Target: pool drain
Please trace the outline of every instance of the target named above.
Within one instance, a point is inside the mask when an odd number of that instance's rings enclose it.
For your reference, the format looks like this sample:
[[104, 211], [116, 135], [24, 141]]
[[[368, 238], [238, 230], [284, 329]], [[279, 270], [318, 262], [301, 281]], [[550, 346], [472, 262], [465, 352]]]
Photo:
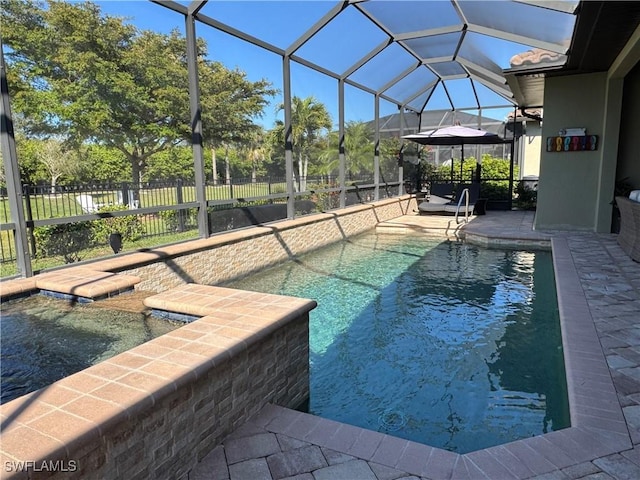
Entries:
[[382, 427], [388, 431], [396, 431], [403, 427], [408, 422], [405, 416], [402, 412], [391, 410], [386, 410], [380, 414], [379, 418], [379, 422]]

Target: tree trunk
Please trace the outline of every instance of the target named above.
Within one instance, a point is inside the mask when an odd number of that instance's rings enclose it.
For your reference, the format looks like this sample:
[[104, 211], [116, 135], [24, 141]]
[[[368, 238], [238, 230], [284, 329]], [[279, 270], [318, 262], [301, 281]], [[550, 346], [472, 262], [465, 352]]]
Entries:
[[306, 191], [307, 189], [307, 181], [308, 163], [308, 159], [309, 158], [305, 157], [303, 163], [303, 167], [302, 178], [303, 186], [302, 191]]
[[139, 202], [140, 198], [140, 191], [142, 184], [142, 177], [143, 171], [142, 167], [143, 163], [138, 157], [134, 157], [131, 159], [132, 169], [132, 176], [133, 184], [131, 185], [132, 195], [132, 199]]
[[228, 147], [229, 146], [225, 147], [225, 181], [228, 186], [231, 182], [230, 168], [230, 164], [228, 155], [229, 151]]
[[212, 147], [211, 151], [212, 159], [212, 167], [213, 181], [213, 185], [217, 185], [218, 183], [218, 179], [217, 164], [215, 148]]
[[303, 165], [304, 161], [303, 156], [301, 151], [298, 156], [298, 170], [297, 174], [298, 186], [298, 192], [302, 192], [306, 190], [306, 186], [305, 183], [306, 183], [303, 172]]

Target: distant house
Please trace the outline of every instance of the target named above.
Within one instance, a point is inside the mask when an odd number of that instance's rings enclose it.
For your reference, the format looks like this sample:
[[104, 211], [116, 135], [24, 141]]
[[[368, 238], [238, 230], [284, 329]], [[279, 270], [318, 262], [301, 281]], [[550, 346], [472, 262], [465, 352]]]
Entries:
[[542, 109], [527, 109], [521, 110], [519, 109], [515, 112], [510, 113], [507, 119], [507, 128], [515, 132], [516, 141], [515, 146], [516, 153], [515, 156], [518, 161], [520, 178], [533, 176], [538, 177], [540, 170], [540, 163], [542, 139]]

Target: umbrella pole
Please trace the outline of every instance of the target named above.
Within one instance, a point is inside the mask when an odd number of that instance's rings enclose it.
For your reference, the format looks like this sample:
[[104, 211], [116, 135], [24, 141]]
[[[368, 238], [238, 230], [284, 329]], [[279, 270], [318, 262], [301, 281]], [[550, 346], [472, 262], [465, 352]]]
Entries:
[[464, 144], [462, 144], [461, 147], [461, 162], [460, 179], [461, 184], [463, 181], [463, 172], [464, 154]]
[[451, 162], [451, 183], [453, 183], [454, 177], [454, 150], [452, 145], [451, 150], [450, 160]]

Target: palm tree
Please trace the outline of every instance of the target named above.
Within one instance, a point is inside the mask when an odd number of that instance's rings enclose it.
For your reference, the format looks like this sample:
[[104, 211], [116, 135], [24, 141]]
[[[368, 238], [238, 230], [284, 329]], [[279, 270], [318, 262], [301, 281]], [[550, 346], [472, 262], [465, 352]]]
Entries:
[[[306, 182], [310, 153], [314, 145], [318, 141], [323, 130], [328, 130], [332, 124], [331, 118], [324, 104], [320, 103], [312, 96], [302, 99], [294, 95], [291, 107], [293, 152], [295, 165], [294, 174], [297, 185], [297, 190], [301, 192], [306, 190]], [[276, 130], [279, 140], [284, 142], [284, 124], [279, 119], [276, 123]], [[283, 110], [285, 106], [281, 104], [278, 110]]]
[[[358, 121], [348, 121], [345, 126], [345, 164], [347, 177], [351, 177], [363, 174], [373, 174], [374, 143], [373, 140], [374, 133], [371, 128], [366, 122]], [[321, 172], [325, 174], [329, 174], [337, 170], [339, 163], [339, 133], [334, 131], [330, 133], [328, 147], [320, 157], [323, 161]]]
[[251, 134], [247, 142], [244, 144], [242, 149], [245, 157], [251, 164], [251, 177], [252, 183], [256, 183], [258, 170], [263, 161], [270, 159], [272, 151], [272, 145], [267, 141], [265, 133], [262, 128], [256, 128]]

